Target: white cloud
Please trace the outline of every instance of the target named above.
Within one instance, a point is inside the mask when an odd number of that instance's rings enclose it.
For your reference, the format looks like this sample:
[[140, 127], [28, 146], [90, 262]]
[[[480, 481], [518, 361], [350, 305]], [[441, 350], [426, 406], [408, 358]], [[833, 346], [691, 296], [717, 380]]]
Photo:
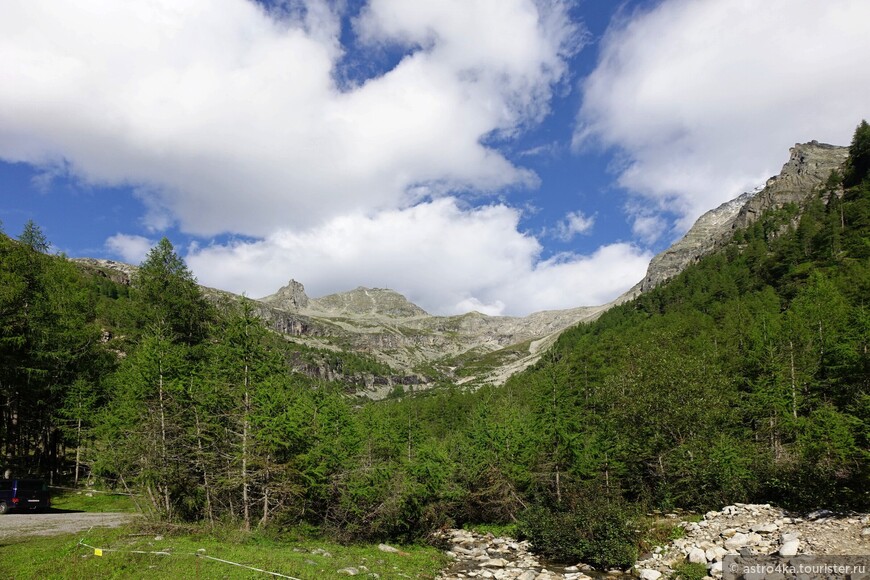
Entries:
[[183, 230], [204, 236], [227, 231], [262, 237], [282, 228], [319, 225], [347, 212], [372, 212], [411, 205], [426, 197], [452, 191], [488, 191], [536, 183], [536, 177], [481, 141], [492, 134], [510, 135], [547, 114], [551, 89], [566, 78], [566, 56], [578, 48], [578, 32], [561, 3], [542, 5], [530, 0], [372, 1], [355, 26], [372, 51], [385, 44], [417, 48], [387, 73], [350, 88], [335, 80], [336, 68], [346, 49], [339, 44], [340, 20], [325, 1], [310, 0], [278, 19], [250, 0], [153, 0], [149, 2], [16, 0], [5, 3], [0, 21], [0, 159], [27, 162], [48, 170], [57, 165], [88, 184], [136, 185], [150, 213], [144, 223], [157, 231], [176, 219]]
[[633, 217], [632, 228], [632, 233], [639, 239], [648, 244], [652, 244], [662, 237], [667, 229], [667, 223], [661, 216], [655, 215], [637, 215]]
[[106, 240], [105, 245], [106, 249], [113, 254], [118, 256], [125, 261], [134, 264], [139, 264], [144, 260], [148, 253], [155, 243], [154, 241], [142, 236], [117, 233]]
[[595, 223], [595, 216], [585, 216], [581, 210], [567, 213], [563, 220], [558, 223], [555, 234], [557, 238], [565, 242], [569, 241], [579, 234], [588, 233]]
[[304, 232], [280, 231], [261, 241], [215, 245], [194, 250], [185, 258], [201, 283], [257, 297], [273, 293], [291, 277], [302, 282], [310, 295], [317, 296], [358, 286], [391, 287], [433, 314], [449, 314], [475, 310], [490, 314], [520, 315], [543, 309], [555, 309], [606, 303], [643, 277], [650, 255], [626, 243], [604, 246], [591, 255], [563, 254], [547, 260], [539, 260], [543, 248], [536, 239], [517, 230], [521, 212], [501, 204], [471, 209], [463, 208], [455, 198], [444, 198], [402, 210], [389, 210], [371, 217], [360, 214], [338, 217], [321, 226]]
[[[151, 0], [147, 2], [14, 0], [5, 4], [0, 25], [0, 160], [31, 163], [43, 171], [91, 184], [131, 186], [147, 211], [141, 223], [153, 233], [178, 225], [182, 231], [206, 237], [226, 231], [256, 237], [254, 241], [189, 246], [187, 260], [203, 284], [257, 296], [271, 293], [294, 276], [315, 296], [358, 286], [393, 287], [435, 314], [475, 310], [512, 314], [606, 302], [642, 277], [649, 256], [629, 244], [612, 244], [590, 255], [564, 254], [545, 260], [539, 240], [518, 230], [521, 211], [502, 204], [471, 207], [461, 198], [538, 184], [536, 174], [510, 161], [490, 143], [511, 140], [548, 115], [552, 91], [566, 88], [568, 58], [583, 42], [580, 26], [570, 22], [567, 3], [530, 0], [371, 0], [354, 23], [363, 51], [403, 50], [406, 54], [391, 70], [363, 81], [345, 78], [339, 15], [323, 0], [301, 0], [276, 16], [249, 0]], [[146, 237], [117, 234], [106, 241], [107, 250], [132, 262], [141, 261], [152, 243]], [[563, 236], [572, 236], [591, 227], [591, 219], [577, 211], [565, 218]]]
[[[796, 2], [792, 0], [768, 0], [764, 2], [707, 0], [666, 0], [647, 12], [632, 14], [613, 25], [603, 42], [599, 66], [583, 83], [584, 98], [574, 144], [579, 147], [592, 143], [621, 149], [627, 157], [628, 165], [619, 175], [619, 183], [647, 201], [644, 205], [654, 210], [668, 209], [682, 216], [676, 228], [685, 230], [699, 214], [757, 185], [778, 172], [788, 156], [788, 148], [796, 142], [814, 140], [847, 145], [856, 124], [869, 113], [870, 69], [866, 64], [870, 43], [865, 24], [870, 21], [870, 3], [853, 0], [827, 0], [823, 2]], [[650, 215], [635, 221], [636, 234], [650, 238], [667, 230]]]

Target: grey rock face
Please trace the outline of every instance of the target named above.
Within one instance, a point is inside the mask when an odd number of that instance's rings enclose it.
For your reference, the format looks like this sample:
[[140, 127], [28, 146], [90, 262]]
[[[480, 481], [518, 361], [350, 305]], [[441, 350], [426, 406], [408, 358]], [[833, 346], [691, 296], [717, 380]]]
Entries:
[[825, 184], [832, 171], [841, 169], [848, 155], [848, 148], [820, 143], [813, 141], [805, 144], [796, 144], [790, 151], [790, 157], [779, 175], [769, 179], [762, 191], [742, 207], [734, 222], [733, 228], [746, 227], [756, 221], [762, 212], [771, 209], [780, 208], [790, 203], [801, 203], [815, 193], [819, 187]]
[[287, 285], [279, 289], [275, 294], [262, 298], [260, 301], [275, 307], [293, 312], [298, 312], [308, 307], [310, 301], [305, 292], [303, 284], [291, 279]]
[[832, 170], [840, 170], [848, 155], [848, 148], [812, 142], [803, 144], [797, 144], [790, 149], [790, 157], [783, 167], [780, 174], [769, 179], [760, 191], [746, 193], [701, 216], [681, 240], [653, 258], [643, 281], [626, 293], [626, 298], [630, 299], [653, 288], [678, 274], [689, 265], [720, 248], [730, 240], [734, 230], [751, 225], [766, 210], [782, 207], [790, 203], [801, 203], [816, 192], [820, 186], [824, 185]]
[[646, 275], [639, 288], [640, 292], [648, 291], [665, 281], [675, 276], [688, 266], [721, 247], [730, 237], [735, 219], [743, 206], [757, 194], [754, 192], [748, 192], [702, 215], [682, 239], [663, 252], [655, 256], [651, 261]]
[[354, 290], [330, 295], [310, 301], [308, 310], [313, 314], [318, 314], [324, 316], [385, 316], [393, 318], [410, 318], [429, 315], [424, 310], [411, 302], [405, 297], [399, 293], [389, 289], [359, 287]]

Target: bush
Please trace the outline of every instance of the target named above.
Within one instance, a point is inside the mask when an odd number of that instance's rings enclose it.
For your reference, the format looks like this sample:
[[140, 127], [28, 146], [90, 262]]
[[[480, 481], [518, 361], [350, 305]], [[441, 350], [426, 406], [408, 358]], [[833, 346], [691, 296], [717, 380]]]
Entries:
[[673, 579], [678, 580], [701, 580], [707, 576], [708, 576], [708, 570], [706, 564], [684, 562], [675, 566]]
[[580, 499], [568, 509], [562, 510], [540, 505], [531, 507], [522, 514], [519, 524], [519, 532], [530, 541], [535, 550], [556, 562], [569, 563], [583, 562], [600, 569], [617, 567], [626, 568], [635, 563], [640, 537], [637, 508], [631, 506], [620, 497], [602, 495]]

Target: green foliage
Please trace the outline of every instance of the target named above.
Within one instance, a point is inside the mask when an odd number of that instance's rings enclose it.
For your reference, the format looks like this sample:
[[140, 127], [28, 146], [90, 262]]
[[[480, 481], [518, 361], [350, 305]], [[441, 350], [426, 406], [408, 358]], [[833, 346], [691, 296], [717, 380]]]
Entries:
[[682, 562], [674, 566], [674, 578], [678, 580], [702, 580], [709, 575], [706, 564]]
[[870, 125], [863, 119], [856, 129], [849, 150], [849, 157], [844, 182], [845, 187], [859, 185], [870, 173]]
[[630, 567], [636, 560], [640, 534], [637, 528], [639, 523], [637, 508], [628, 504], [617, 495], [604, 493], [585, 496], [567, 510], [543, 506], [533, 506], [523, 513], [519, 526], [520, 534], [529, 539], [534, 549], [555, 561], [567, 563], [585, 562], [601, 569]]
[[211, 307], [202, 295], [193, 276], [181, 258], [177, 255], [168, 239], [164, 237], [149, 253], [141, 265], [133, 283], [136, 293], [135, 298], [142, 316], [139, 324], [143, 327], [156, 325], [165, 327], [167, 331], [172, 333], [172, 340], [180, 340], [191, 345], [201, 342], [206, 336], [208, 323], [212, 317]]
[[35, 223], [31, 218], [26, 223], [23, 229], [22, 233], [19, 237], [19, 241], [33, 251], [41, 253], [47, 253], [50, 247], [48, 240], [40, 228]]

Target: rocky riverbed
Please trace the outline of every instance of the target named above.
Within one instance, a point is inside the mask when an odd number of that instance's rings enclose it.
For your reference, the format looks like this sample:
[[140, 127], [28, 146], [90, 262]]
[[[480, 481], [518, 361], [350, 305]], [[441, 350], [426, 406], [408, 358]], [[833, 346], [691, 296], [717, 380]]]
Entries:
[[583, 565], [564, 567], [546, 566], [532, 553], [529, 542], [506, 537], [496, 537], [491, 534], [481, 534], [466, 530], [453, 529], [436, 533], [435, 540], [447, 544], [446, 554], [454, 559], [454, 563], [437, 578], [441, 580], [454, 580], [476, 578], [507, 580], [585, 580], [591, 577], [584, 573], [592, 569]]
[[436, 533], [436, 540], [446, 546], [446, 552], [455, 562], [437, 578], [441, 580], [480, 578], [503, 580], [582, 580], [605, 576], [609, 578], [631, 575], [650, 580], [671, 577], [680, 563], [689, 562], [706, 566], [710, 578], [721, 578], [723, 558], [728, 554], [751, 555], [870, 555], [870, 514], [841, 514], [820, 510], [807, 514], [791, 514], [766, 504], [736, 504], [706, 514], [700, 521], [681, 521], [677, 515], [668, 516], [684, 531], [682, 537], [655, 549], [637, 562], [633, 570], [623, 573], [616, 571], [596, 571], [581, 563], [566, 567], [547, 565], [534, 555], [528, 542], [463, 530], [447, 530]]
[[799, 555], [870, 555], [870, 517], [866, 514], [839, 514], [826, 510], [820, 510], [805, 514], [791, 514], [766, 504], [737, 504], [706, 513], [702, 520], [695, 522], [682, 521], [678, 524], [685, 530], [685, 536], [655, 550], [649, 557], [638, 562], [634, 568], [643, 580], [655, 580], [672, 575], [676, 566], [684, 561], [707, 566], [709, 577], [722, 577], [722, 562], [726, 555], [760, 556], [777, 555], [789, 557]]

